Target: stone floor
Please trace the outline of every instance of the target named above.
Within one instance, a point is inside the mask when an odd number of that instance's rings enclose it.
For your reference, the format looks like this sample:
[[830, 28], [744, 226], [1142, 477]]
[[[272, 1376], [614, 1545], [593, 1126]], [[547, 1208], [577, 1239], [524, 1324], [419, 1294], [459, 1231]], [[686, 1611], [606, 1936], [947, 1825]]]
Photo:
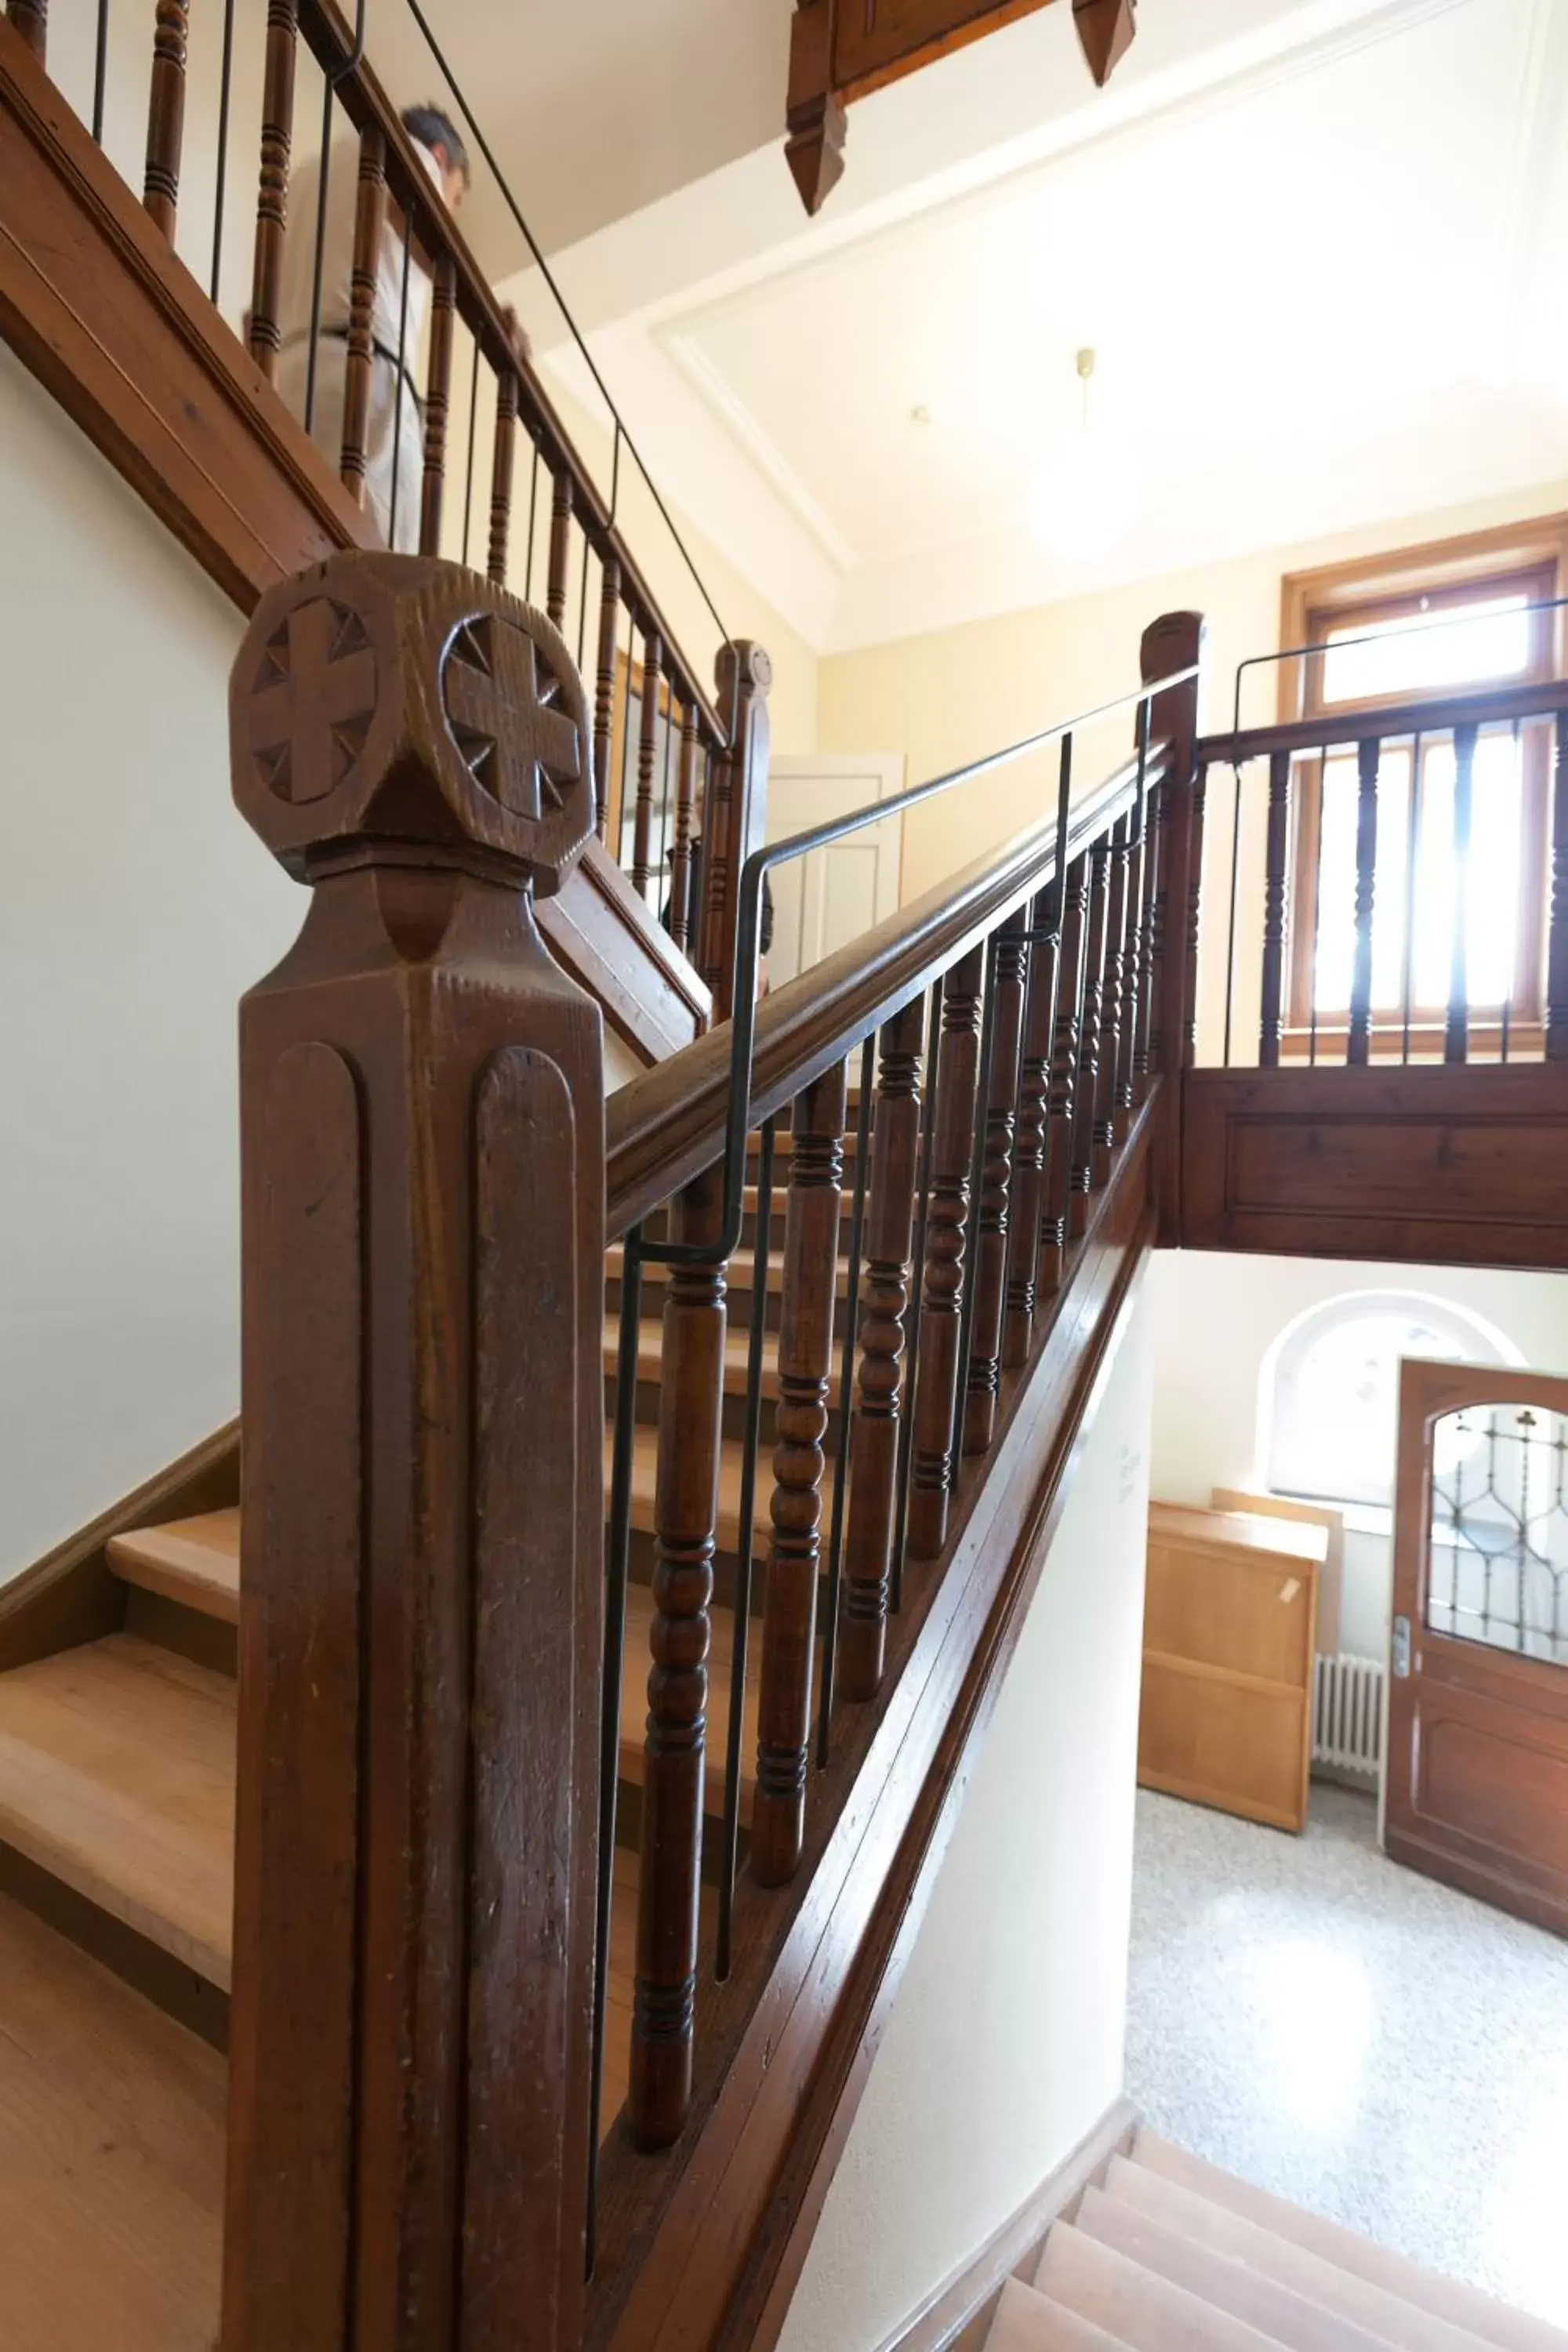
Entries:
[[1155, 2128], [1212, 2160], [1565, 2326], [1568, 2323], [1568, 1944], [1389, 1863], [1377, 1849], [1372, 1800], [1315, 1785], [1310, 1830], [1300, 1840], [1150, 1792], [1139, 1792], [1128, 2049], [1128, 2090]]

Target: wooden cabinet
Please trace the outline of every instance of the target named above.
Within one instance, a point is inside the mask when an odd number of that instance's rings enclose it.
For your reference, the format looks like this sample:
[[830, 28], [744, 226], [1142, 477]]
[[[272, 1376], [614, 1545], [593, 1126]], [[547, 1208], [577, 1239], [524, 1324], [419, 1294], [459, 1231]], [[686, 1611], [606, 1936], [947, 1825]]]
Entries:
[[1311, 1703], [1319, 1584], [1330, 1538], [1324, 1528], [1229, 1512], [1201, 1511], [1156, 1503], [1150, 1509], [1139, 1761], [1141, 1783], [1279, 1827], [1298, 1831], [1306, 1823], [1310, 1753]]

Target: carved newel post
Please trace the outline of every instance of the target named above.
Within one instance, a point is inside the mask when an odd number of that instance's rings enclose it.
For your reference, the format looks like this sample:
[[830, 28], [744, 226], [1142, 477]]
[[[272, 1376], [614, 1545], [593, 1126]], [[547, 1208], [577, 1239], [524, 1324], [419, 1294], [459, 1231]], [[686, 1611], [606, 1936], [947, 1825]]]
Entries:
[[264, 597], [237, 660], [230, 696], [236, 799], [247, 821], [312, 896], [300, 940], [241, 1008], [244, 1259], [244, 1466], [237, 1866], [224, 2352], [402, 2352], [579, 2345], [584, 2262], [602, 1597], [604, 1116], [600, 1011], [553, 964], [534, 925], [533, 897], [554, 890], [594, 828], [590, 737], [582, 688], [564, 644], [544, 618], [470, 573], [415, 558], [347, 553]]

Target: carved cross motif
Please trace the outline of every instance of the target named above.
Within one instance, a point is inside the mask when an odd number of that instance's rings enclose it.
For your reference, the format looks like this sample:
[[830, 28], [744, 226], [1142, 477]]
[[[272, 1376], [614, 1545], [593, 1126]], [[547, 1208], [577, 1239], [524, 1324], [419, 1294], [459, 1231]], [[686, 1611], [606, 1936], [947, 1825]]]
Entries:
[[266, 648], [250, 703], [249, 739], [252, 754], [264, 781], [279, 799], [299, 804], [323, 799], [340, 785], [363, 750], [377, 696], [377, 661], [358, 614], [323, 596], [293, 610]]
[[484, 614], [458, 630], [444, 669], [444, 701], [452, 738], [478, 783], [512, 814], [535, 821], [563, 806], [567, 790], [580, 777], [581, 753], [577, 727], [557, 703], [562, 686], [530, 636], [502, 617]]

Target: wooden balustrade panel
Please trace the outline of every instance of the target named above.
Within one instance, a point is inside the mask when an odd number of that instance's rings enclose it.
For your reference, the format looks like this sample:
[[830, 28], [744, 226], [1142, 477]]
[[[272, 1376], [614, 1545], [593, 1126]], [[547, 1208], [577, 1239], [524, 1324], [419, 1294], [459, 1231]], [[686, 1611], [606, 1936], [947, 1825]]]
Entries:
[[40, 67], [47, 67], [47, 0], [7, 0], [6, 20], [18, 32]]
[[838, 1642], [839, 1689], [848, 1701], [874, 1698], [883, 1674], [896, 1507], [907, 1312], [910, 1303], [921, 1105], [921, 1056], [925, 1022], [924, 999], [916, 997], [881, 1031], [859, 1341], [858, 1391], [851, 1436], [849, 1503], [845, 1551], [844, 1610]]
[[607, 838], [620, 609], [620, 566], [612, 557], [602, 566], [597, 653], [594, 751], [596, 832], [601, 842]]
[[1070, 1238], [1079, 1238], [1087, 1229], [1089, 1201], [1095, 1183], [1095, 1132], [1102, 1047], [1103, 998], [1108, 922], [1110, 846], [1109, 836], [1101, 836], [1089, 854], [1082, 1014], [1079, 1032], [1079, 1062], [1076, 1079], [1068, 1230]]
[[493, 449], [488, 572], [490, 581], [504, 584], [508, 572], [510, 521], [513, 496], [515, 448], [520, 388], [516, 375], [508, 370], [498, 380], [496, 425]]
[[1453, 803], [1455, 888], [1453, 901], [1450, 988], [1445, 1028], [1445, 1063], [1462, 1064], [1468, 1059], [1469, 994], [1467, 929], [1469, 898], [1469, 858], [1472, 827], [1473, 769], [1478, 730], [1473, 722], [1456, 729], [1454, 740], [1455, 771]]
[[922, 1284], [921, 1349], [915, 1403], [914, 1463], [909, 1508], [908, 1549], [916, 1558], [933, 1559], [943, 1549], [955, 1470], [955, 1426], [960, 1378], [959, 1342], [970, 1209], [970, 1173], [977, 1102], [982, 994], [984, 978], [984, 945], [968, 952], [948, 975], [943, 1002], [935, 1131], [932, 1138], [931, 1186]]
[[692, 930], [690, 901], [693, 838], [696, 824], [700, 752], [697, 710], [689, 703], [682, 714], [680, 758], [670, 872], [668, 927], [675, 943], [684, 953], [688, 948]]
[[289, 198], [298, 26], [298, 0], [268, 0], [266, 30], [257, 224], [255, 234], [248, 345], [253, 359], [269, 381], [274, 378], [282, 340], [279, 314]]
[[651, 869], [653, 788], [657, 764], [662, 646], [658, 636], [651, 636], [645, 643], [631, 877], [634, 888], [646, 893]]
[[1552, 851], [1545, 1017], [1545, 1057], [1550, 1061], [1568, 1060], [1568, 710], [1556, 714], [1552, 819]]
[[764, 1885], [783, 1884], [799, 1864], [805, 1826], [826, 1435], [828, 1418], [847, 1104], [847, 1066], [837, 1063], [798, 1097], [794, 1109], [779, 1334], [772, 1525], [760, 1671], [757, 1769], [751, 1843], [752, 1874]]
[[1259, 1052], [1260, 1066], [1270, 1067], [1279, 1065], [1283, 1029], [1283, 986], [1291, 763], [1289, 752], [1277, 750], [1269, 758]]
[[1111, 835], [1097, 1109], [1093, 1130], [1093, 1184], [1098, 1188], [1108, 1182], [1117, 1139], [1117, 1108], [1127, 982], [1127, 958], [1131, 817], [1119, 822]]
[[425, 405], [425, 433], [419, 545], [421, 554], [433, 558], [440, 555], [448, 416], [457, 294], [456, 265], [449, 253], [443, 252], [436, 262], [431, 312], [429, 361]]
[[143, 203], [150, 216], [172, 245], [175, 232], [184, 131], [188, 32], [188, 0], [157, 0], [150, 98]]
[[969, 1454], [986, 1452], [994, 1436], [998, 1397], [1009, 1234], [1009, 1194], [1019, 1082], [1019, 1066], [1029, 948], [1023, 936], [1026, 918], [1021, 913], [1005, 925], [998, 940], [994, 963], [991, 1066], [984, 1113], [984, 1135], [981, 1191], [975, 1212], [973, 1269], [974, 1290], [968, 1363], [963, 1371], [963, 1450]]
[[1061, 944], [1058, 920], [1054, 918], [1058, 897], [1055, 886], [1034, 899], [1030, 910], [1032, 939], [1022, 1043], [1013, 1161], [1002, 1363], [1014, 1370], [1026, 1362], [1030, 1351], [1037, 1303], [1041, 1222], [1044, 1209], [1047, 1113], [1051, 1050]]
[[1046, 1207], [1041, 1220], [1038, 1283], [1041, 1295], [1053, 1296], [1060, 1287], [1065, 1266], [1071, 1202], [1076, 1111], [1087, 956], [1089, 895], [1089, 855], [1086, 851], [1068, 868], [1064, 896], [1061, 955], [1047, 1116]]
[[[671, 1266], [663, 1318], [652, 1589], [654, 1608], [644, 1762], [637, 1958], [627, 2119], [637, 2146], [666, 2147], [679, 2136], [689, 2108], [697, 1971], [710, 1622], [717, 1522], [726, 1320], [725, 1268]], [[672, 1208], [672, 1239], [712, 1244], [722, 1233], [722, 1169], [716, 1166], [688, 1185]]]

